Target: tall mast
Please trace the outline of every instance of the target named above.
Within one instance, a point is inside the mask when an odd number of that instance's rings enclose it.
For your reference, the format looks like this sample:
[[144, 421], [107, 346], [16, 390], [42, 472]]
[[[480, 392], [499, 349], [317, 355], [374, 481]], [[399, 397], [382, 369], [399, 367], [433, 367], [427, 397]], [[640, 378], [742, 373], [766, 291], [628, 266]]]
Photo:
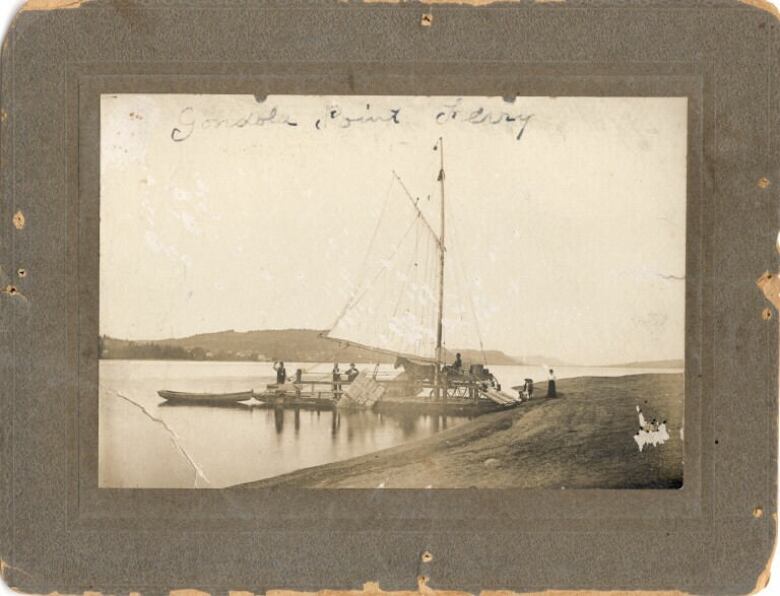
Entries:
[[437, 329], [436, 356], [436, 365], [434, 379], [434, 394], [435, 398], [440, 398], [440, 371], [442, 363], [443, 323], [444, 274], [445, 258], [445, 183], [444, 160], [444, 149], [443, 138], [440, 137], [438, 143], [440, 154], [440, 169], [438, 179], [440, 183], [440, 236], [439, 240], [440, 260], [438, 286], [438, 306]]

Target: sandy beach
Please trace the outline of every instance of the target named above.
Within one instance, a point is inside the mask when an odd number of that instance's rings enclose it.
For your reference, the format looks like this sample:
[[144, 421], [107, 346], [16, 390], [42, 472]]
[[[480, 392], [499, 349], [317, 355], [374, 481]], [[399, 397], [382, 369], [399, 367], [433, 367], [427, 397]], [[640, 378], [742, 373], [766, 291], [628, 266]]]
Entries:
[[[438, 433], [434, 436], [359, 457], [305, 469], [255, 482], [238, 485], [243, 488], [288, 487], [326, 488], [513, 488], [679, 488], [682, 484], [682, 442], [684, 378], [681, 374], [645, 374], [617, 377], [584, 377], [558, 380], [559, 399], [536, 399], [510, 410], [483, 415], [461, 426]], [[633, 437], [638, 429], [636, 406], [640, 406], [648, 420], [666, 420], [670, 438], [665, 444], [639, 451]], [[545, 384], [537, 384], [537, 394], [544, 395]]]

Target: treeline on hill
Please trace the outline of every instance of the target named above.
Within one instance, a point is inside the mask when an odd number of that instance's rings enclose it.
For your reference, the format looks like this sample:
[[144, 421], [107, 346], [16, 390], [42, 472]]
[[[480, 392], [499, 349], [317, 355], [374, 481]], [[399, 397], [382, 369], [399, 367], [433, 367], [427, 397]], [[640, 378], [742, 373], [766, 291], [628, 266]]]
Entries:
[[[232, 330], [194, 335], [188, 337], [146, 341], [137, 341], [118, 339], [105, 336], [100, 337], [100, 359], [202, 360], [274, 361], [279, 360], [294, 362], [327, 362], [394, 363], [394, 355], [326, 339], [319, 330], [289, 329], [285, 330], [263, 330], [240, 332]], [[489, 364], [516, 364], [516, 360], [499, 351], [486, 351], [484, 356]], [[462, 350], [464, 361], [475, 363], [482, 361], [483, 355], [475, 350]], [[454, 350], [445, 350], [445, 360], [450, 361], [454, 356]]]
[[262, 354], [255, 352], [246, 352], [236, 353], [229, 351], [218, 351], [212, 352], [197, 346], [190, 348], [153, 342], [139, 342], [118, 340], [103, 336], [99, 337], [99, 359], [153, 360], [193, 360], [204, 361], [208, 360], [223, 361], [255, 361], [264, 359]]

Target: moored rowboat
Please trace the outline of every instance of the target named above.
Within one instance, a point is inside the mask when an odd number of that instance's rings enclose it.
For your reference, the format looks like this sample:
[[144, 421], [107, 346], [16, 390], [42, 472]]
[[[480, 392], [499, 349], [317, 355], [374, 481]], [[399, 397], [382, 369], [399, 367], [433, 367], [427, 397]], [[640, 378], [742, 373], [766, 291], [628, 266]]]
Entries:
[[213, 403], [229, 403], [245, 401], [253, 398], [254, 394], [253, 390], [233, 393], [195, 393], [160, 390], [157, 395], [167, 400], [181, 402], [185, 401], [190, 402]]

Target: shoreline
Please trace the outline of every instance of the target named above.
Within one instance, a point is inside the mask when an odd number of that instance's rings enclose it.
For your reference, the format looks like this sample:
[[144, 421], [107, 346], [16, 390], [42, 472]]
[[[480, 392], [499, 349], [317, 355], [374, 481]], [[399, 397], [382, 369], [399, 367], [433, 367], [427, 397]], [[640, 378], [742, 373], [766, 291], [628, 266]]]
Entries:
[[[485, 414], [457, 427], [442, 431], [433, 436], [357, 457], [302, 469], [282, 475], [232, 486], [226, 489], [283, 487], [314, 488], [680, 488], [683, 479], [681, 430], [683, 417], [684, 373], [646, 373], [614, 377], [579, 377], [557, 380], [560, 397], [553, 399], [539, 398], [508, 410]], [[638, 427], [636, 405], [641, 406], [647, 418], [668, 419], [670, 439], [663, 445], [639, 451], [633, 437]]]
[[[563, 364], [551, 365], [555, 369], [608, 369], [632, 371], [641, 370], [652, 371], [647, 374], [657, 371], [661, 374], [671, 374], [671, 372], [682, 372], [685, 368], [677, 366], [667, 366], [653, 362], [648, 363], [610, 364]], [[185, 362], [210, 363], [248, 363], [271, 364], [275, 361], [269, 360], [235, 359], [160, 358], [145, 357], [133, 358], [107, 357], [101, 356], [97, 361], [116, 362], [168, 362], [172, 363]], [[496, 366], [536, 368], [545, 370], [545, 366], [538, 363], [512, 362], [513, 363], [487, 361], [487, 367]], [[294, 360], [288, 359], [282, 361], [306, 364], [318, 364], [329, 366], [332, 362], [320, 360]], [[356, 363], [373, 366], [377, 364], [374, 360], [348, 359]], [[389, 361], [379, 364], [391, 364]]]

